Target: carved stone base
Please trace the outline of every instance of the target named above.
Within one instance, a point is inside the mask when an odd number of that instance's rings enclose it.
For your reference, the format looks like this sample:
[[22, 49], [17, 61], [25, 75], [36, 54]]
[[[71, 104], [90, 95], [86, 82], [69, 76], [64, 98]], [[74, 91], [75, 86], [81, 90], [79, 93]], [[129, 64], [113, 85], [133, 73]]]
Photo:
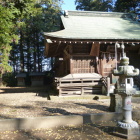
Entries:
[[139, 126], [137, 122], [133, 121], [130, 123], [118, 122], [118, 127], [123, 128], [121, 129], [126, 129], [139, 128]]
[[116, 128], [116, 132], [114, 134], [120, 137], [121, 137], [131, 140], [135, 140], [140, 139], [140, 133], [139, 124], [138, 126], [137, 122], [133, 121], [132, 123], [126, 123], [118, 122], [118, 127]]

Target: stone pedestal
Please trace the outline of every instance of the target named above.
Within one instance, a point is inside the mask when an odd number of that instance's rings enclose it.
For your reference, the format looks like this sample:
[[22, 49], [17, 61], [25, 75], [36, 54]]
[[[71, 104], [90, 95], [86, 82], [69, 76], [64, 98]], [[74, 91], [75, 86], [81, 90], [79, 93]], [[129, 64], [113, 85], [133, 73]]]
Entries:
[[138, 123], [132, 120], [132, 109], [131, 100], [132, 96], [130, 94], [130, 96], [126, 94], [121, 94], [122, 98], [122, 102], [123, 108], [122, 106], [123, 114], [123, 120], [118, 122], [117, 125], [118, 125], [116, 129], [116, 134], [121, 137], [123, 137], [127, 139], [133, 140], [140, 139], [140, 131]]
[[140, 139], [140, 135], [139, 126], [136, 128], [128, 128], [130, 129], [126, 128], [127, 129], [119, 127], [116, 128], [116, 131], [115, 135], [116, 135], [123, 138], [130, 140], [139, 140]]

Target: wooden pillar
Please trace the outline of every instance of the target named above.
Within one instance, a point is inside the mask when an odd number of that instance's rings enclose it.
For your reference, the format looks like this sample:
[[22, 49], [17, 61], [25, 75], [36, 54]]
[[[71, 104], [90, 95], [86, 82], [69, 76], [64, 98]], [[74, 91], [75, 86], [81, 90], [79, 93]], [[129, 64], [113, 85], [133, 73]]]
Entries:
[[81, 95], [84, 95], [84, 87], [81, 87]]
[[59, 88], [59, 96], [63, 95], [62, 94], [62, 90], [63, 89]]
[[110, 77], [107, 77], [107, 94], [109, 97], [110, 89]]
[[70, 61], [70, 74], [74, 73], [73, 72], [73, 60], [71, 56]]
[[63, 95], [62, 94], [61, 83], [61, 79], [59, 79], [59, 96]]

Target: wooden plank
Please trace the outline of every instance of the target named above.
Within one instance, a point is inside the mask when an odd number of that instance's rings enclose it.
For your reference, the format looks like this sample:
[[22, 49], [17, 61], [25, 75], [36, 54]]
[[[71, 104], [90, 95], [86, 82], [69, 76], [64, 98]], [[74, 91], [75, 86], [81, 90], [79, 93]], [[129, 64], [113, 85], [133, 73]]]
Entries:
[[64, 52], [68, 59], [70, 56], [70, 55], [65, 49]]
[[74, 83], [72, 84], [62, 84], [58, 86], [61, 87], [67, 87], [80, 86], [94, 86], [100, 84], [98, 83]]
[[82, 79], [61, 79], [57, 82], [63, 82], [67, 81], [65, 82], [70, 81], [68, 82], [75, 81], [79, 82], [82, 81], [100, 81], [100, 79], [98, 78], [94, 79], [93, 78], [91, 79], [87, 79], [89, 78], [85, 79], [80, 78]]
[[57, 83], [60, 82], [75, 82], [78, 81], [76, 82], [85, 81], [92, 81], [90, 82], [95, 81], [100, 81], [100, 79], [59, 79], [61, 80], [57, 81]]
[[45, 56], [47, 56], [49, 51], [49, 43], [46, 43], [45, 46]]
[[[85, 86], [87, 85], [83, 86], [82, 87], [90, 89], [91, 88], [99, 88], [103, 86], [103, 83], [101, 83], [97, 85]], [[67, 86], [65, 87], [66, 86], [62, 87], [57, 87], [60, 88], [75, 89], [80, 89], [81, 87], [81, 85], [77, 86], [73, 87], [74, 86], [70, 87], [72, 86]]]
[[80, 81], [82, 82], [72, 81], [74, 82], [70, 81], [66, 81], [68, 82], [61, 82], [57, 83], [58, 85], [69, 84], [86, 84], [90, 83], [88, 84], [98, 83], [98, 84], [102, 82], [100, 81], [82, 81], [84, 82]]
[[101, 91], [101, 89], [88, 89], [90, 90], [84, 89], [83, 93], [82, 94], [81, 90], [77, 90], [69, 91], [71, 90], [68, 91], [64, 89], [63, 90], [62, 88], [61, 95], [65, 94], [69, 95], [70, 94], [77, 94], [81, 95], [87, 93], [91, 94], [96, 93], [102, 92]]

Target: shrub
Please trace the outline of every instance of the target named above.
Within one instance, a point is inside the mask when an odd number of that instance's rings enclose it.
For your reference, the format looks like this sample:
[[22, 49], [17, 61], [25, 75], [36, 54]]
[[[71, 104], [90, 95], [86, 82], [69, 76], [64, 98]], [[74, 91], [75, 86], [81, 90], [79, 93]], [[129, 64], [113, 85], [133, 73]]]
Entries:
[[17, 86], [17, 79], [15, 78], [15, 74], [13, 73], [5, 73], [4, 75], [3, 73], [2, 80], [3, 85], [11, 87], [13, 87]]

